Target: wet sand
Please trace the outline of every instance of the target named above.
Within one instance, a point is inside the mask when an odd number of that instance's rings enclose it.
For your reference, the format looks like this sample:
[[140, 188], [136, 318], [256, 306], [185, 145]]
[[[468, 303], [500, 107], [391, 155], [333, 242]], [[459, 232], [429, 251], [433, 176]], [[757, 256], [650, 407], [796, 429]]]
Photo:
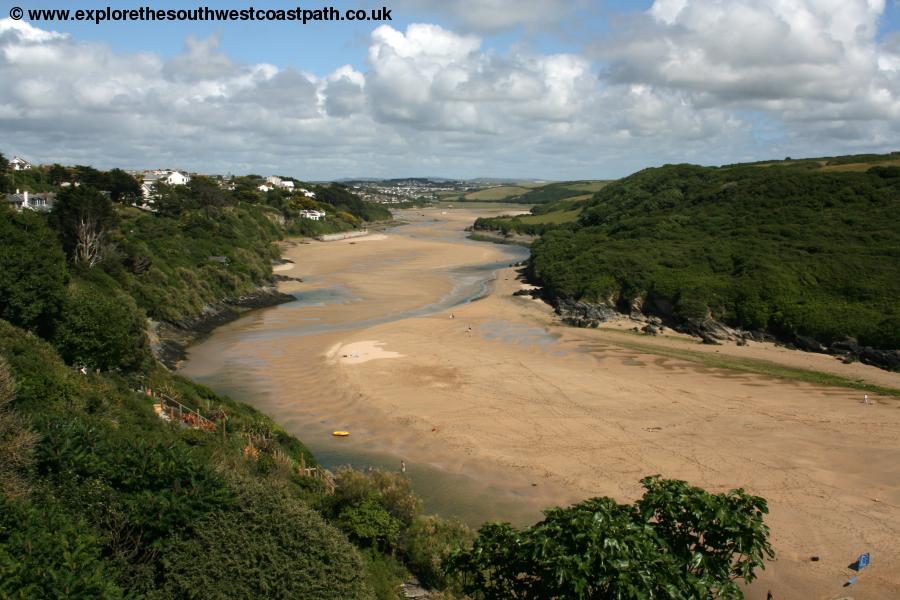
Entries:
[[[284, 253], [294, 267], [281, 272], [305, 281], [285, 283], [283, 291], [297, 293], [300, 301], [260, 311], [222, 328], [192, 350], [184, 372], [256, 405], [299, 436], [326, 460], [367, 456], [390, 466], [404, 459], [425, 495], [428, 509], [459, 514], [471, 522], [486, 518], [505, 518], [521, 523], [536, 519], [540, 508], [602, 494], [629, 502], [640, 496], [639, 478], [657, 473], [717, 491], [740, 487], [769, 499], [772, 540], [778, 555], [747, 595], [761, 598], [771, 588], [777, 598], [900, 598], [900, 399], [874, 396], [874, 406], [862, 405], [862, 392], [785, 381], [718, 369], [627, 348], [630, 341], [749, 357], [825, 371], [898, 388], [900, 376], [859, 364], [843, 365], [831, 357], [791, 351], [767, 345], [706, 347], [678, 336], [649, 340], [621, 331], [628, 323], [589, 331], [558, 326], [546, 305], [511, 293], [521, 288], [512, 269], [501, 269], [490, 295], [477, 301], [451, 307], [467, 276], [466, 267], [512, 260], [505, 247], [461, 241], [459, 231], [483, 212], [433, 209], [407, 212], [410, 225], [377, 238], [290, 245]], [[851, 589], [841, 586], [852, 573], [845, 567], [866, 550], [874, 560]], [[328, 439], [333, 428], [352, 431], [347, 440]]]

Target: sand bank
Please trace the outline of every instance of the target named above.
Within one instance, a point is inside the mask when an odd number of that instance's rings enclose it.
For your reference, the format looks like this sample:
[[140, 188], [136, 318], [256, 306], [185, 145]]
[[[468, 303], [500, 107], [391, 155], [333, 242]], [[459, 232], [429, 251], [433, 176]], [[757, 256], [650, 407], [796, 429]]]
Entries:
[[[242, 379], [257, 393], [253, 403], [308, 440], [336, 425], [355, 432], [350, 441], [447, 470], [487, 478], [512, 491], [519, 504], [538, 508], [603, 494], [628, 502], [640, 496], [639, 478], [657, 473], [717, 491], [740, 487], [769, 499], [769, 523], [778, 557], [750, 590], [755, 598], [771, 587], [777, 598], [833, 598], [842, 596], [842, 584], [851, 573], [845, 567], [862, 551], [871, 551], [874, 560], [852, 591], [854, 598], [900, 598], [900, 398], [872, 396], [878, 404], [866, 406], [857, 390], [793, 382], [711, 367], [634, 348], [632, 342], [745, 357], [825, 371], [900, 389], [900, 376], [859, 364], [845, 365], [828, 356], [803, 353], [765, 345], [707, 347], [677, 335], [654, 338], [634, 336], [623, 323], [593, 331], [560, 327], [548, 306], [511, 293], [522, 287], [511, 269], [501, 270], [490, 297], [435, 313], [402, 315], [453, 292], [452, 269], [502, 259], [499, 247], [462, 241], [451, 236], [474, 219], [472, 212], [454, 209], [445, 213], [410, 210], [403, 234], [388, 233], [377, 244], [317, 243], [286, 248], [306, 292], [334, 293], [341, 300], [300, 308], [285, 305], [224, 328], [195, 351], [188, 374], [213, 375], [240, 363]], [[330, 323], [328, 330], [303, 329], [305, 323]], [[373, 360], [389, 351], [391, 360]]]

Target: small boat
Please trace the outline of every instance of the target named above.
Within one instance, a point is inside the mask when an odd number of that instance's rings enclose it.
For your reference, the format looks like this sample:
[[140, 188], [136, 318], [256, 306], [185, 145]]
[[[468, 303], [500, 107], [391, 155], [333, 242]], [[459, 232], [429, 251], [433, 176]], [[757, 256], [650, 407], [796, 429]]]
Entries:
[[345, 437], [350, 435], [351, 434], [347, 431], [333, 431], [332, 435], [336, 437]]

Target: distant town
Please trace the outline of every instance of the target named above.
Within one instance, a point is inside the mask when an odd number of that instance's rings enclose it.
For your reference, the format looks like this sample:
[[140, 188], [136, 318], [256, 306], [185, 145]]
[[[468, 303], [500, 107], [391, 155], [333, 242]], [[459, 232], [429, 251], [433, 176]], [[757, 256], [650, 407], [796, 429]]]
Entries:
[[[334, 182], [305, 183], [292, 177], [281, 175], [245, 175], [241, 176], [198, 173], [176, 168], [154, 168], [141, 170], [113, 170], [131, 176], [139, 186], [140, 198], [134, 193], [133, 204], [139, 208], [153, 212], [155, 201], [163, 189], [187, 185], [194, 177], [201, 175], [215, 181], [223, 190], [234, 191], [239, 188], [250, 189], [267, 194], [272, 192], [290, 197], [303, 197], [314, 201], [317, 193], [310, 188], [323, 183], [337, 183], [350, 189], [364, 201], [397, 207], [427, 204], [432, 202], [461, 200], [471, 193], [491, 188], [501, 188], [513, 183], [523, 183], [516, 180], [490, 179], [459, 180], [439, 178], [365, 179], [345, 179]], [[50, 211], [55, 201], [55, 190], [81, 184], [71, 176], [73, 169], [77, 171], [80, 167], [67, 168], [57, 164], [49, 165], [34, 164], [22, 156], [16, 155], [8, 163], [11, 172], [29, 172], [15, 188], [15, 192], [8, 194], [6, 200], [20, 210], [27, 209], [42, 211]], [[317, 221], [325, 215], [319, 210], [305, 210], [300, 216]], [[547, 183], [534, 180], [526, 183]], [[36, 171], [43, 172], [39, 178]]]

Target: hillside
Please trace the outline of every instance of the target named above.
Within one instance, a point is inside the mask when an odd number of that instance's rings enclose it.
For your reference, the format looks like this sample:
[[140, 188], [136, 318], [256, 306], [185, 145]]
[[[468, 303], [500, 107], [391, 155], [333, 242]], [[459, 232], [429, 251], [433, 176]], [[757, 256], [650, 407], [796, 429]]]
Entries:
[[573, 181], [571, 182], [541, 183], [517, 185], [494, 186], [472, 191], [454, 198], [446, 197], [445, 200], [481, 202], [491, 202], [525, 204], [548, 204], [585, 195], [589, 195], [603, 188], [609, 182], [603, 181]]
[[[401, 582], [414, 575], [434, 592], [430, 598], [571, 597], [575, 590], [594, 588], [606, 596], [636, 597], [665, 590], [689, 598], [716, 588], [739, 598], [738, 581], [750, 583], [772, 554], [764, 499], [737, 490], [713, 494], [679, 481], [644, 478], [645, 496], [632, 507], [602, 497], [565, 509], [548, 509], [545, 521], [518, 532], [506, 524], [485, 524], [476, 535], [460, 522], [422, 514], [422, 504], [406, 474], [342, 468], [335, 475], [320, 468], [304, 445], [263, 413], [172, 373], [153, 354], [147, 317], [190, 329], [261, 293], [280, 299], [271, 289], [271, 264], [279, 255], [272, 242], [289, 233], [314, 227], [344, 228], [382, 214], [383, 208], [366, 204], [341, 187], [316, 188], [315, 206], [328, 216], [312, 224], [296, 217], [314, 201], [253, 192], [253, 177], [227, 192], [209, 178], [194, 176], [190, 185], [162, 190], [153, 211], [131, 207], [126, 189], [117, 202], [88, 183], [61, 190], [50, 213], [0, 206], [0, 598], [199, 598], [398, 599]], [[668, 534], [687, 527], [713, 541], [699, 562], [693, 539]], [[583, 556], [598, 556], [597, 568], [566, 567], [564, 578], [553, 565], [574, 564]], [[484, 580], [482, 574], [502, 564], [497, 580]], [[558, 548], [543, 558], [531, 546]], [[518, 547], [501, 541], [512, 536], [524, 540]], [[669, 522], [660, 517], [663, 510], [676, 516]], [[683, 521], [689, 505], [694, 523]], [[635, 557], [628, 544], [642, 548]]]
[[[807, 160], [713, 168], [688, 165], [673, 165], [645, 170], [606, 186], [586, 203], [576, 222], [550, 228], [534, 245], [528, 271], [556, 305], [578, 302], [657, 315], [701, 330], [703, 321], [713, 320], [744, 329], [765, 331], [812, 349], [835, 344], [870, 346], [892, 352], [900, 348], [900, 233], [900, 167], [874, 166], [865, 171], [827, 169], [837, 162]], [[840, 165], [883, 162], [891, 157], [842, 157]], [[894, 369], [900, 366], [896, 352], [868, 357]]]
[[[428, 517], [443, 533], [435, 538], [420, 514], [421, 504], [406, 478], [384, 472], [325, 474], [302, 443], [262, 413], [172, 373], [155, 360], [147, 330], [148, 316], [172, 327], [192, 327], [250, 297], [277, 302], [281, 297], [271, 289], [271, 265], [280, 254], [273, 242], [292, 232], [341, 230], [388, 212], [363, 202], [339, 186], [316, 187], [316, 200], [297, 201], [275, 194], [230, 193], [199, 176], [182, 189], [164, 190], [156, 213], [115, 202], [86, 183], [60, 192], [50, 213], [0, 206], [0, 598], [222, 598], [226, 597], [393, 598], [408, 569], [399, 559], [401, 535], [405, 561], [426, 575], [447, 551], [442, 535], [463, 541], [470, 535], [462, 524]], [[315, 224], [297, 218], [297, 211], [312, 205], [328, 216]]]

